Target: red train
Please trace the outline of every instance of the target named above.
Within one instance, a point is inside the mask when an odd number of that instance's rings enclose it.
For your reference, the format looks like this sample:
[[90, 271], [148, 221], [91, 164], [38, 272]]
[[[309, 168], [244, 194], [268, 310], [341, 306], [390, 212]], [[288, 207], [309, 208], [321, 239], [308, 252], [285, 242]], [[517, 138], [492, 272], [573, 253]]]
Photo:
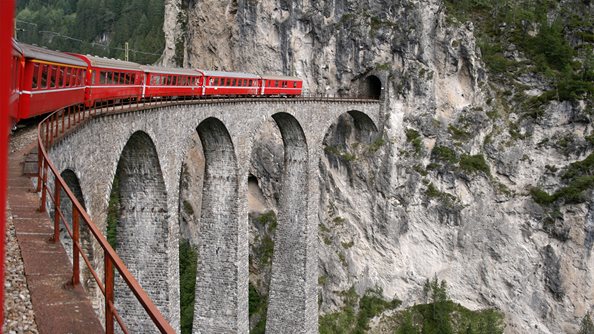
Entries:
[[90, 107], [101, 101], [129, 98], [138, 100], [157, 97], [188, 97], [227, 96], [242, 97], [275, 96], [291, 97], [302, 95], [302, 80], [296, 77], [282, 76], [263, 76], [247, 73], [144, 66], [131, 62], [79, 54], [58, 52], [13, 41], [11, 72], [11, 85], [10, 113], [13, 125], [20, 120], [38, 116], [70, 105], [81, 104]]

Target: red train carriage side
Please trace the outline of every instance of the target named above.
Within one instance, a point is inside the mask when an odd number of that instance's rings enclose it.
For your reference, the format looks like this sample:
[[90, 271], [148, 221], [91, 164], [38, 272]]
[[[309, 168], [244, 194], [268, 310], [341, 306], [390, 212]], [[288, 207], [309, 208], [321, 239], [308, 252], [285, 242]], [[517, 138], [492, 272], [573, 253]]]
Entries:
[[85, 90], [84, 77], [87, 69], [85, 63], [79, 59], [70, 55], [30, 45], [19, 43], [25, 61], [24, 68], [24, 73], [21, 79], [21, 93], [19, 101], [19, 108], [18, 119], [28, 118], [54, 111], [69, 105], [83, 103]]
[[89, 68], [86, 78], [86, 82], [87, 88], [85, 94], [85, 106], [92, 106], [99, 100], [103, 101], [120, 99], [133, 97], [138, 99], [141, 96], [144, 79], [144, 73], [140, 65], [136, 63], [87, 55], [71, 54], [84, 61]]
[[296, 96], [301, 95], [302, 91], [302, 80], [296, 77], [284, 76], [279, 76], [265, 75], [261, 77], [261, 86], [260, 95], [273, 96]]
[[24, 63], [23, 53], [21, 49], [13, 39], [12, 46], [11, 60], [10, 67], [10, 79], [9, 106], [10, 125], [12, 129], [18, 121], [18, 111], [20, 90], [20, 86], [21, 78], [24, 67]]
[[202, 74], [193, 69], [172, 68], [149, 66], [141, 66], [145, 73], [145, 81], [143, 87], [142, 97], [169, 96], [200, 96], [202, 92], [201, 82]]
[[203, 74], [203, 95], [229, 95], [233, 96], [248, 95], [252, 95], [256, 96], [258, 93], [258, 86], [260, 77], [256, 75], [248, 73], [199, 70], [197, 70]]

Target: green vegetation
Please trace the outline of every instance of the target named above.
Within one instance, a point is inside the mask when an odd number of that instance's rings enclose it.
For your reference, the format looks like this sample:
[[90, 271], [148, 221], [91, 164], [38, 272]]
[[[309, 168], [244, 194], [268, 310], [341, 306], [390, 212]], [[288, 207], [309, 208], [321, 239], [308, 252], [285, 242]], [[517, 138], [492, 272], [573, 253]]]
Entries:
[[332, 155], [341, 159], [345, 161], [346, 162], [348, 162], [356, 160], [356, 156], [355, 155], [348, 152], [344, 152], [339, 150], [340, 149], [334, 146], [325, 146], [324, 149], [325, 153]]
[[482, 154], [476, 155], [469, 155], [463, 154], [460, 159], [460, 168], [464, 171], [468, 173], [482, 172], [486, 174], [486, 175], [490, 175], [490, 169], [483, 155]]
[[379, 137], [371, 143], [369, 147], [369, 152], [374, 153], [378, 151], [386, 142], [383, 138]]
[[416, 155], [420, 154], [422, 151], [422, 140], [420, 135], [416, 130], [412, 129], [406, 129], [405, 132], [407, 140], [407, 142], [412, 144], [413, 147]]
[[191, 245], [188, 240], [180, 240], [179, 245], [179, 261], [180, 283], [180, 290], [181, 334], [192, 333], [192, 329], [194, 310], [196, 274], [197, 266], [197, 251], [194, 246]]
[[[392, 315], [383, 315], [379, 321], [389, 325], [388, 329], [397, 334], [460, 334], [464, 333], [481, 334], [502, 334], [504, 326], [502, 313], [493, 309], [474, 311], [469, 310], [451, 301], [447, 293], [447, 285], [445, 281], [440, 282], [436, 278], [427, 281], [424, 286], [425, 304], [416, 305], [396, 312]], [[368, 290], [363, 296], [359, 297], [353, 288], [342, 293], [343, 300], [345, 305], [340, 311], [321, 316], [319, 322], [319, 330], [320, 334], [333, 333], [365, 333], [369, 331], [369, 324], [370, 320], [388, 310], [396, 310], [402, 303], [398, 300], [387, 301], [382, 298], [381, 290]]]
[[[495, 1], [491, 2], [482, 0], [445, 0], [448, 16], [461, 22], [472, 20], [476, 26], [475, 33], [478, 37], [483, 59], [491, 73], [505, 87], [513, 86], [515, 78], [522, 74], [533, 73], [550, 82], [554, 88], [538, 97], [529, 98], [524, 105], [529, 115], [537, 118], [542, 111], [541, 105], [552, 99], [563, 101], [591, 100], [594, 93], [594, 61], [592, 28], [594, 24], [588, 15], [589, 11], [587, 2], [579, 1], [572, 1], [561, 6], [557, 0], [541, 0]], [[504, 51], [517, 48], [528, 60], [519, 62], [505, 55]], [[524, 99], [521, 89], [514, 93]]]
[[107, 240], [111, 246], [115, 249], [117, 248], [117, 227], [119, 219], [120, 209], [120, 198], [119, 179], [117, 174], [113, 182], [108, 206], [107, 221], [106, 234]]
[[594, 189], [594, 152], [583, 160], [575, 162], [570, 164], [561, 176], [562, 180], [566, 181], [566, 186], [560, 188], [551, 195], [544, 191], [538, 188], [531, 188], [530, 193], [536, 203], [546, 206], [556, 202], [561, 202], [565, 204], [575, 204], [582, 203], [588, 199], [585, 192]]
[[467, 140], [472, 137], [471, 134], [451, 124], [448, 127], [448, 131], [452, 136], [453, 140], [463, 141]]
[[262, 214], [256, 218], [256, 221], [263, 226], [266, 232], [262, 237], [258, 238], [259, 243], [254, 249], [254, 256], [263, 264], [270, 264], [272, 260], [272, 257], [274, 249], [274, 242], [273, 237], [277, 227], [277, 219], [276, 215], [273, 211], [269, 211], [263, 214]]
[[319, 322], [319, 334], [350, 333], [354, 334], [365, 333], [368, 329], [369, 321], [374, 317], [389, 309], [394, 309], [399, 306], [401, 302], [399, 300], [387, 301], [381, 297], [381, 290], [368, 290], [360, 299], [355, 290], [354, 287], [343, 293], [345, 307], [340, 311], [321, 316]]
[[248, 302], [249, 312], [250, 317], [254, 315], [258, 315], [258, 322], [250, 332], [250, 333], [255, 334], [264, 334], [266, 326], [266, 320], [268, 304], [267, 296], [261, 295], [255, 287], [254, 287], [250, 281], [249, 288], [249, 298]]
[[491, 309], [479, 311], [471, 311], [458, 304], [453, 303], [449, 298], [447, 292], [447, 285], [445, 281], [440, 282], [435, 278], [432, 280], [427, 280], [424, 287], [424, 291], [427, 303], [414, 306], [403, 311], [396, 315], [396, 320], [398, 323], [395, 333], [400, 334], [424, 333], [439, 334], [467, 333], [486, 334], [502, 334], [504, 326], [503, 321], [503, 315], [498, 311]]
[[154, 63], [160, 56], [165, 44], [163, 28], [164, 12], [164, 0], [132, 0], [128, 1], [110, 0], [57, 0], [53, 1], [33, 0], [19, 0], [17, 7], [17, 38], [22, 42], [41, 45], [51, 49], [82, 53], [88, 53], [109, 57], [124, 58], [124, 43], [129, 42], [130, 54], [130, 60], [141, 63]]
[[435, 146], [432, 151], [431, 156], [433, 159], [451, 164], [454, 164], [458, 162], [458, 159], [455, 151], [445, 146]]
[[588, 312], [583, 318], [581, 324], [578, 334], [594, 334], [594, 324], [591, 317], [590, 313]]

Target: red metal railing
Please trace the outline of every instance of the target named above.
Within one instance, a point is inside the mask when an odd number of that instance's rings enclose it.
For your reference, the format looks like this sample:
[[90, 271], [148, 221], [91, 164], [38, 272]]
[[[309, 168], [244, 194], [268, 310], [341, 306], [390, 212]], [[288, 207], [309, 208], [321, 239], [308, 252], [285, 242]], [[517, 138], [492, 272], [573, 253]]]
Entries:
[[[124, 105], [112, 102], [97, 109], [86, 109], [79, 105], [68, 107], [61, 111], [54, 112], [40, 123], [38, 127], [38, 179], [37, 190], [41, 192], [41, 200], [40, 211], [45, 212], [46, 206], [53, 207], [54, 211], [53, 219], [54, 223], [53, 242], [60, 242], [60, 225], [65, 228], [72, 241], [72, 285], [80, 285], [80, 259], [82, 258], [104, 296], [105, 302], [105, 329], [108, 334], [114, 333], [114, 326], [116, 322], [125, 334], [129, 332], [114, 304], [115, 291], [114, 286], [114, 270], [118, 271], [123, 280], [142, 306], [157, 328], [163, 333], [175, 333], [173, 329], [136, 280], [96, 225], [92, 221], [65, 182], [60, 173], [49, 159], [46, 149], [52, 146], [58, 138], [95, 115], [122, 110]], [[86, 226], [103, 251], [104, 261], [103, 270], [105, 278], [101, 279], [87, 256], [82, 250], [81, 246], [80, 233], [81, 223]], [[61, 206], [63, 201], [70, 201], [72, 209], [72, 227], [67, 222], [68, 217], [62, 211]], [[54, 180], [53, 184], [48, 183], [49, 178]]]
[[[54, 208], [54, 223], [53, 242], [60, 242], [60, 224], [64, 227], [72, 241], [72, 285], [80, 285], [80, 259], [81, 257], [104, 296], [105, 302], [105, 329], [108, 334], [113, 333], [116, 321], [124, 333], [128, 331], [114, 304], [115, 293], [114, 286], [114, 269], [118, 271], [128, 287], [136, 297], [156, 326], [163, 333], [174, 333], [173, 329], [136, 280], [96, 225], [92, 221], [49, 158], [46, 151], [61, 137], [89, 119], [100, 115], [161, 107], [174, 104], [245, 101], [249, 99], [255, 101], [265, 101], [267, 97], [245, 98], [237, 99], [219, 96], [200, 97], [196, 98], [191, 96], [178, 98], [159, 96], [153, 96], [138, 100], [134, 97], [113, 101], [96, 101], [93, 108], [85, 108], [81, 105], [70, 106], [49, 115], [38, 125], [38, 176], [37, 191], [41, 193], [41, 204], [39, 210], [45, 213], [47, 205]], [[103, 281], [81, 248], [80, 231], [81, 223], [87, 227], [103, 251], [104, 259], [103, 271], [104, 275]], [[378, 102], [372, 98], [325, 96], [302, 96], [297, 99], [308, 101], [327, 101], [338, 100], [346, 102]], [[67, 222], [67, 218], [61, 210], [62, 201], [70, 201], [72, 209], [72, 227]], [[290, 96], [287, 101], [295, 100]], [[48, 181], [53, 178], [53, 185]], [[66, 196], [62, 198], [62, 190]]]

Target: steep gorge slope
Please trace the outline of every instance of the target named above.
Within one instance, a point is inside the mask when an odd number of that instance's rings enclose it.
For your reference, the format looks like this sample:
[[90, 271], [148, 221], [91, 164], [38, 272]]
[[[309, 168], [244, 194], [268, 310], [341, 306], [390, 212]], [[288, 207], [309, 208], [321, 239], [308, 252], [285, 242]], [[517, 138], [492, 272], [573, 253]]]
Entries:
[[[455, 17], [454, 8], [436, 0], [313, 1], [255, 0], [171, 0], [166, 3], [166, 62], [201, 68], [295, 75], [304, 79], [309, 92], [350, 95], [359, 92], [369, 74], [379, 77], [383, 84], [384, 116], [381, 141], [363, 144], [345, 119], [328, 131], [326, 157], [320, 163], [322, 220], [320, 230], [320, 291], [322, 312], [331, 312], [343, 306], [343, 293], [353, 287], [360, 296], [369, 289], [380, 288], [385, 298], [399, 298], [405, 307], [423, 302], [423, 282], [435, 276], [448, 282], [450, 297], [470, 309], [494, 307], [505, 313], [507, 333], [575, 333], [584, 314], [594, 311], [594, 260], [591, 254], [594, 235], [592, 93], [587, 88], [570, 98], [562, 98], [563, 81], [522, 68], [537, 67], [528, 51], [511, 42], [493, 53], [477, 46], [477, 34], [482, 40], [485, 26]], [[254, 174], [272, 209], [282, 160], [277, 141], [263, 136], [262, 148], [253, 153]], [[552, 23], [562, 8], [573, 8], [592, 20], [594, 7], [589, 1], [546, 1], [544, 20]], [[527, 37], [537, 37], [545, 25], [531, 24], [530, 18], [517, 18]], [[583, 39], [570, 41], [573, 47], [592, 45], [592, 25], [583, 27]], [[519, 69], [506, 78], [496, 69], [501, 66]], [[587, 60], [578, 57], [574, 60], [585, 69]], [[468, 7], [466, 14], [472, 18], [476, 7]], [[504, 31], [509, 27], [495, 24], [495, 31]], [[490, 57], [488, 70], [481, 54]]]

